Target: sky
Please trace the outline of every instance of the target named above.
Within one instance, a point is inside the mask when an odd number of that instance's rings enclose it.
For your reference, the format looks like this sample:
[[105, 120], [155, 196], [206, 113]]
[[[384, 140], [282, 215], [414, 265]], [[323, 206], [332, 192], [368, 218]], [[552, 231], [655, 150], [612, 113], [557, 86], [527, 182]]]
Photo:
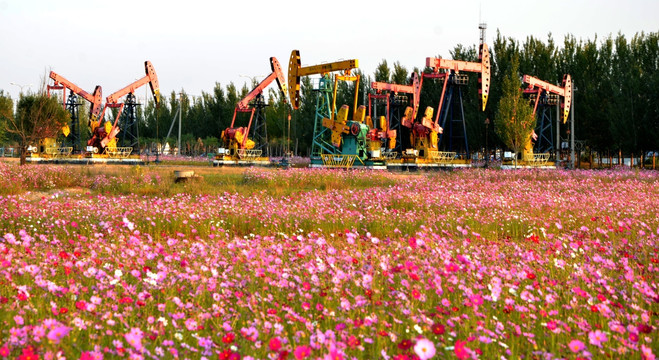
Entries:
[[[156, 70], [163, 95], [183, 90], [194, 97], [212, 91], [217, 81], [224, 87], [232, 81], [239, 89], [253, 78], [259, 81], [270, 73], [269, 58], [274, 55], [286, 70], [292, 49], [299, 49], [303, 66], [348, 59], [358, 59], [361, 71], [371, 75], [384, 58], [391, 65], [398, 61], [409, 70], [424, 67], [426, 56], [446, 56], [458, 44], [472, 46], [479, 42], [478, 22], [487, 22], [486, 40], [490, 45], [497, 32], [523, 42], [530, 35], [545, 41], [550, 32], [559, 45], [568, 33], [584, 40], [624, 34], [628, 39], [638, 32], [659, 32], [659, 0], [601, 0], [597, 1], [569, 0], [538, 1], [532, 0], [386, 1], [286, 1], [131, 0], [100, 1], [94, 0], [0, 0], [0, 88], [17, 100], [20, 91], [37, 91], [53, 70], [90, 93], [96, 85], [102, 85], [104, 97], [144, 76], [144, 60], [150, 60]], [[138, 100], [149, 96], [145, 86], [137, 92]]]

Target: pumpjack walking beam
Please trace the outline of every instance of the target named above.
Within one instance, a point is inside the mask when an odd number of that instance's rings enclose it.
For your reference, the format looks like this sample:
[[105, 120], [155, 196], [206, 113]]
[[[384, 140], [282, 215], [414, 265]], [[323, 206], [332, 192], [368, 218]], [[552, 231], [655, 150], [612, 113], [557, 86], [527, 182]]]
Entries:
[[[422, 82], [417, 73], [413, 72], [412, 77], [411, 85], [403, 85], [380, 82], [372, 82], [371, 87], [378, 93], [385, 91], [389, 92], [387, 102], [387, 120], [388, 128], [396, 132], [397, 141], [393, 149], [396, 153], [401, 153], [407, 148], [411, 146], [409, 143], [410, 130], [412, 127], [418, 111], [420, 99], [420, 94]], [[400, 101], [400, 94], [406, 94], [412, 97], [412, 101]]]
[[[115, 120], [110, 131], [104, 134], [100, 131], [94, 133], [94, 137], [88, 145], [92, 145], [92, 141], [96, 145], [100, 145], [101, 142], [106, 144], [115, 139], [120, 130], [123, 132], [121, 139], [121, 145], [124, 147], [131, 147], [139, 151], [139, 138], [136, 109], [139, 105], [136, 100], [135, 91], [139, 88], [147, 84], [150, 86], [152, 94], [157, 106], [160, 101], [160, 93], [158, 77], [153, 66], [150, 61], [145, 61], [145, 76], [131, 83], [125, 87], [113, 93], [106, 98], [106, 107], [120, 107], [118, 104], [120, 98], [127, 96], [126, 100], [123, 104], [122, 108], [125, 112], [121, 111]], [[103, 114], [106, 108], [100, 113]]]
[[529, 75], [523, 75], [523, 83], [528, 85], [523, 92], [531, 96], [530, 100], [533, 107], [533, 115], [539, 117], [535, 132], [538, 138], [534, 148], [540, 152], [553, 152], [554, 148], [554, 144], [551, 114], [552, 108], [560, 103], [562, 107], [562, 113], [560, 116], [565, 124], [570, 112], [572, 101], [572, 80], [570, 74], [565, 74], [562, 83], [561, 87], [552, 84]]
[[[299, 50], [293, 50], [289, 61], [288, 74], [288, 86], [289, 98], [292, 106], [295, 110], [299, 109], [300, 103], [300, 89], [301, 77], [312, 75], [322, 75], [319, 83], [315, 117], [311, 156], [319, 158], [322, 153], [335, 153], [337, 150], [333, 143], [332, 134], [337, 132], [332, 129], [323, 126], [323, 120], [326, 119], [334, 120], [336, 111], [335, 99], [330, 99], [335, 93], [333, 83], [330, 78], [329, 74], [333, 72], [341, 71], [344, 78], [338, 78], [334, 80], [352, 80], [351, 70], [358, 67], [358, 59], [353, 59], [303, 67], [302, 68]], [[356, 103], [353, 109], [353, 118], [356, 111]], [[358, 86], [357, 84], [355, 98], [356, 100]], [[358, 77], [355, 81], [359, 81]]]
[[[230, 127], [224, 130], [222, 138], [229, 142], [235, 142], [236, 149], [247, 149], [249, 140], [248, 137], [251, 133], [254, 143], [255, 150], [267, 150], [267, 130], [265, 112], [264, 110], [267, 105], [263, 93], [266, 88], [271, 84], [276, 81], [284, 102], [286, 102], [287, 89], [283, 71], [279, 62], [275, 57], [271, 57], [270, 61], [272, 73], [263, 80], [247, 95], [237, 103]], [[250, 117], [246, 129], [242, 127], [235, 129], [237, 113], [249, 113]], [[252, 131], [252, 124], [255, 125]]]
[[[434, 124], [448, 129], [449, 139], [449, 144], [446, 144], [446, 130], [440, 137], [440, 145], [446, 146], [452, 149], [454, 140], [463, 140], [465, 155], [469, 154], [465, 120], [462, 105], [462, 93], [459, 86], [468, 84], [466, 77], [461, 76], [461, 72], [473, 72], [478, 73], [479, 83], [479, 91], [482, 111], [484, 112], [489, 94], [491, 74], [490, 55], [488, 47], [486, 43], [482, 42], [479, 47], [479, 62], [471, 62], [428, 57], [426, 60], [426, 66], [432, 69], [432, 73], [423, 75], [429, 77], [443, 78], [444, 82], [442, 91]], [[451, 120], [447, 122], [448, 116], [456, 111], [453, 108], [456, 99], [453, 98], [454, 87], [457, 87], [459, 107], [458, 119], [451, 115]], [[462, 129], [453, 129], [458, 126]], [[458, 131], [462, 130], [462, 136]]]
[[[53, 85], [47, 85], [48, 97], [51, 90], [62, 90], [63, 107], [68, 110], [71, 116], [71, 123], [63, 131], [68, 142], [72, 145], [74, 154], [82, 150], [78, 111], [78, 105], [77, 96], [81, 97], [90, 103], [90, 108], [88, 126], [90, 126], [92, 122], [97, 120], [102, 107], [102, 87], [97, 85], [91, 94], [87, 92], [72, 82], [51, 70], [49, 77], [54, 81]], [[67, 89], [71, 91], [67, 97], [66, 93]]]

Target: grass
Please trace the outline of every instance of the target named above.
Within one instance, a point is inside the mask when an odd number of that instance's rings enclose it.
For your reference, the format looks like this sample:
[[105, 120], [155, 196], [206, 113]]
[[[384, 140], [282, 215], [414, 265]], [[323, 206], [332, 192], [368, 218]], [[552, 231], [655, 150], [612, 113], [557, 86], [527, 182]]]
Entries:
[[[155, 197], [167, 197], [177, 194], [204, 195], [216, 195], [224, 193], [241, 193], [262, 192], [274, 196], [287, 196], [297, 192], [314, 190], [325, 191], [347, 189], [362, 189], [371, 187], [392, 186], [396, 182], [389, 176], [384, 175], [371, 178], [364, 176], [351, 177], [351, 170], [343, 173], [329, 172], [323, 176], [279, 177], [285, 170], [271, 169], [227, 168], [198, 167], [165, 165], [127, 166], [103, 166], [49, 165], [30, 164], [22, 167], [0, 163], [0, 195], [15, 195], [27, 192], [51, 192], [73, 188], [83, 189], [93, 194], [100, 193], [117, 195], [134, 194]], [[173, 174], [174, 170], [190, 169], [195, 170], [197, 177], [176, 184]]]

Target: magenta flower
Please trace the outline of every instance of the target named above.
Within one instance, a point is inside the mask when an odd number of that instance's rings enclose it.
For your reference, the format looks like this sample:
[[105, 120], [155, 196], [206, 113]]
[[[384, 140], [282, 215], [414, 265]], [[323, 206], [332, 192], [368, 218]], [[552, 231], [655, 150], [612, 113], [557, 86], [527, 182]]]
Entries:
[[58, 325], [52, 329], [48, 332], [47, 338], [52, 342], [56, 344], [59, 344], [60, 340], [66, 336], [67, 336], [71, 329], [68, 327], [62, 325]]
[[311, 350], [310, 346], [302, 345], [297, 347], [294, 351], [294, 355], [297, 360], [305, 359], [307, 357], [311, 354]]
[[479, 295], [474, 295], [469, 298], [474, 306], [479, 306], [483, 304], [483, 297]]
[[582, 341], [578, 340], [574, 339], [576, 340], [572, 340], [568, 345], [569, 349], [573, 352], [576, 353], [581, 351], [585, 349], [585, 345]]
[[590, 344], [600, 347], [602, 343], [607, 341], [608, 339], [607, 334], [599, 330], [594, 330], [596, 331], [591, 331], [589, 334], [589, 340]]
[[457, 340], [455, 345], [454, 348], [454, 352], [457, 358], [460, 359], [465, 359], [469, 357], [468, 349], [469, 348], [465, 347], [466, 341]]

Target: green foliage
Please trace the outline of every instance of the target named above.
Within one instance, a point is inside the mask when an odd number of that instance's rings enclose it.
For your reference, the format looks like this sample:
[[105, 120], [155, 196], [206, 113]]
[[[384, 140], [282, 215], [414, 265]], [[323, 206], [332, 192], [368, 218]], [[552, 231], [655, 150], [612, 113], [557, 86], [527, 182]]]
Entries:
[[495, 129], [506, 146], [514, 150], [515, 153], [519, 152], [535, 127], [536, 121], [531, 108], [528, 103], [522, 96], [521, 83], [518, 72], [519, 64], [519, 60], [515, 57], [511, 63], [509, 70], [508, 76], [503, 79], [502, 88], [502, 96], [495, 118]]
[[409, 82], [409, 74], [406, 68], [402, 65], [401, 65], [399, 61], [394, 62], [394, 72], [391, 78], [392, 83], [396, 84], [407, 85]]
[[30, 145], [37, 145], [40, 140], [47, 138], [55, 138], [62, 127], [70, 122], [70, 115], [61, 105], [55, 97], [49, 97], [43, 94], [34, 94], [22, 95], [18, 103], [16, 116], [13, 118], [7, 118], [3, 125], [7, 133], [12, 134], [19, 145], [21, 156], [21, 164], [25, 164], [26, 149]]
[[5, 131], [5, 127], [4, 125], [14, 117], [13, 110], [14, 106], [13, 101], [9, 95], [5, 95], [4, 91], [0, 89], [0, 141], [4, 140]]
[[387, 62], [384, 58], [382, 61], [376, 68], [374, 76], [376, 82], [383, 82], [388, 83], [390, 78], [390, 70], [388, 66]]
[[218, 147], [219, 149], [220, 142], [218, 138], [211, 136], [209, 136], [203, 139], [203, 143], [206, 148], [205, 152], [215, 152]]

